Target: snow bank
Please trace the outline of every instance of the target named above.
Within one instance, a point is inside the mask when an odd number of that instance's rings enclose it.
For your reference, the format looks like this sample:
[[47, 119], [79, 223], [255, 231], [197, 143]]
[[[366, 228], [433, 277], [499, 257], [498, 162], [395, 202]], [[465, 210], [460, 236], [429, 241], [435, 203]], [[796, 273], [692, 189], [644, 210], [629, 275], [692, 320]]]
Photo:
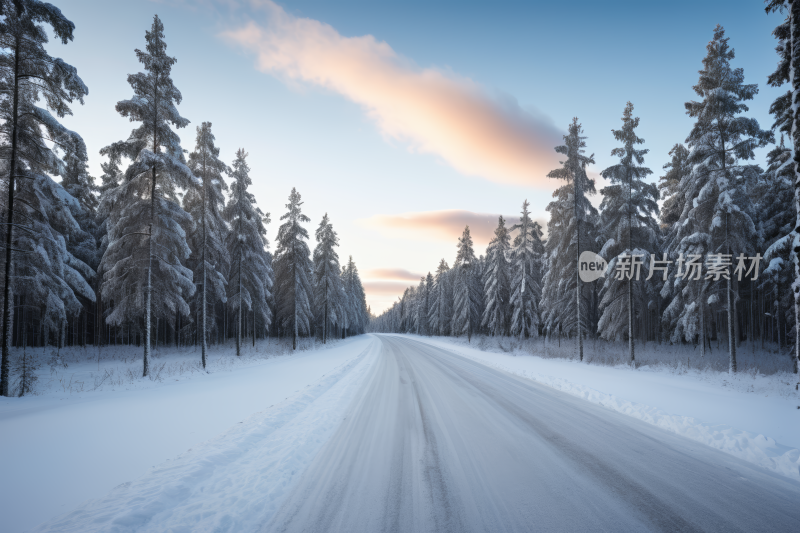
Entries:
[[[603, 367], [559, 359], [544, 359], [538, 356], [492, 353], [468, 347], [453, 339], [414, 337], [420, 341], [435, 345], [485, 365], [529, 379], [697, 441], [793, 479], [800, 479], [800, 413], [797, 407], [798, 399], [792, 388], [775, 377], [771, 395], [763, 377], [757, 392], [755, 387], [724, 387], [735, 379], [755, 381], [753, 377], [709, 376], [699, 372], [678, 374], [639, 369], [634, 371], [627, 367]], [[777, 435], [785, 444], [778, 443], [771, 435]], [[682, 411], [683, 415], [669, 414]]]
[[37, 531], [79, 532], [176, 531], [255, 531], [272, 517], [292, 482], [305, 468], [342, 419], [346, 408], [374, 358], [367, 357], [378, 352], [381, 343], [373, 338], [371, 343], [356, 357], [323, 378], [297, 397], [252, 416], [227, 432], [176, 458], [155, 467], [143, 477], [120, 485], [103, 498], [86, 503], [72, 512], [41, 527]]
[[[237, 476], [266, 493], [277, 503], [282, 491], [316, 451], [347, 401], [345, 380], [358, 380], [378, 341], [372, 336], [359, 336], [329, 347], [285, 356], [237, 361], [234, 366], [218, 364], [214, 373], [176, 374], [159, 382], [146, 380], [79, 394], [56, 389], [35, 397], [0, 399], [0, 431], [3, 435], [3, 450], [12, 461], [4, 462], [0, 501], [4, 532], [24, 531], [51, 519], [40, 531], [102, 531], [165, 530], [164, 522], [187, 524], [176, 530], [203, 531], [204, 509], [213, 502], [225, 508], [211, 511], [223, 520], [241, 520], [242, 513], [256, 517], [254, 508], [243, 509], [245, 486], [235, 489], [229, 485]], [[212, 500], [191, 510], [199, 491], [226, 493], [231, 498], [223, 502]], [[258, 497], [251, 505], [262, 505], [262, 516], [273, 504]], [[75, 511], [57, 520], [52, 519], [93, 498]], [[69, 371], [84, 372], [82, 365], [70, 364]], [[105, 364], [120, 364], [119, 360], [101, 361], [101, 371]], [[165, 353], [161, 361], [171, 361], [170, 355]], [[175, 354], [179, 360], [188, 354]]]

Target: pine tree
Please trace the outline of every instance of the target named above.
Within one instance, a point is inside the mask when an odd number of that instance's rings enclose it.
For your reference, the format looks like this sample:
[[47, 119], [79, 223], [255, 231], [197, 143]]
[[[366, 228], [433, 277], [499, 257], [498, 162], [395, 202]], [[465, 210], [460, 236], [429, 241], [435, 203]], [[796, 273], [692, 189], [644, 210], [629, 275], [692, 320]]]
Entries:
[[432, 334], [444, 336], [449, 334], [449, 326], [452, 320], [451, 309], [452, 294], [449, 274], [450, 268], [445, 260], [442, 258], [436, 272], [431, 293], [431, 305], [429, 309], [429, 323]]
[[469, 342], [471, 342], [471, 336], [476, 332], [480, 322], [480, 292], [481, 292], [478, 261], [475, 255], [469, 226], [465, 226], [463, 234], [458, 243], [458, 251], [454, 267], [456, 271], [452, 325], [452, 331], [455, 336], [466, 334]]
[[[601, 205], [601, 233], [605, 241], [601, 255], [609, 259], [610, 272], [614, 273], [618, 264], [626, 260], [632, 264], [633, 256], [642, 256], [644, 264], [650, 260], [650, 252], [657, 248], [659, 233], [656, 217], [658, 213], [658, 191], [655, 185], [644, 181], [645, 177], [652, 173], [650, 169], [642, 166], [647, 149], [638, 149], [634, 146], [645, 141], [638, 137], [635, 131], [639, 124], [639, 117], [633, 117], [633, 105], [628, 102], [623, 113], [621, 130], [611, 130], [616, 140], [620, 141], [623, 145], [612, 150], [611, 155], [619, 157], [621, 162], [602, 171], [601, 175], [612, 184], [600, 190], [603, 197]], [[605, 338], [619, 338], [625, 326], [623, 317], [627, 318], [627, 331], [629, 347], [629, 362], [635, 364], [634, 334], [635, 300], [640, 301], [639, 314], [648, 305], [645, 279], [639, 279], [636, 287], [637, 295], [634, 299], [634, 272], [628, 272], [627, 281], [614, 274], [606, 277], [601, 300], [602, 315], [599, 322], [599, 334]]]
[[511, 231], [519, 231], [515, 238], [511, 255], [511, 266], [512, 276], [510, 301], [511, 313], [510, 334], [526, 338], [538, 334], [538, 328], [540, 321], [539, 304], [542, 292], [541, 286], [543, 274], [544, 248], [541, 238], [543, 234], [540, 225], [530, 219], [529, 204], [525, 199], [522, 208], [520, 222], [511, 227]]
[[424, 335], [425, 325], [425, 321], [423, 315], [425, 304], [425, 277], [422, 276], [415, 292], [414, 313], [414, 330], [417, 335]]
[[178, 201], [176, 188], [188, 189], [198, 186], [197, 180], [185, 163], [179, 137], [169, 126], [185, 127], [189, 121], [179, 115], [176, 106], [182, 99], [170, 76], [175, 59], [167, 56], [162, 23], [155, 15], [151, 31], [146, 32], [146, 52], [136, 49], [136, 55], [146, 71], [127, 76], [135, 97], [117, 103], [116, 109], [122, 116], [141, 123], [126, 140], [117, 142], [102, 149], [101, 154], [108, 156], [111, 162], [120, 161], [123, 156], [131, 161], [119, 186], [106, 194], [103, 201], [109, 214], [106, 224], [109, 243], [100, 265], [104, 273], [102, 296], [106, 302], [113, 302], [113, 308], [106, 318], [108, 324], [117, 325], [144, 317], [145, 337], [143, 359], [143, 376], [147, 376], [151, 343], [151, 325], [155, 317], [174, 322], [176, 314], [189, 315], [187, 299], [195, 293], [191, 270], [183, 265], [190, 255], [184, 228], [193, 228], [193, 220], [181, 207]]
[[507, 335], [509, 331], [511, 285], [509, 260], [510, 244], [510, 236], [504, 218], [500, 215], [494, 236], [487, 249], [487, 270], [484, 276], [484, 290], [486, 306], [483, 315], [482, 326], [487, 327], [490, 333], [496, 336]]
[[197, 129], [195, 151], [189, 154], [188, 167], [201, 182], [187, 191], [183, 201], [184, 209], [193, 218], [193, 228], [186, 237], [192, 253], [187, 264], [193, 271], [196, 282], [201, 287], [196, 296], [200, 319], [199, 327], [202, 365], [206, 368], [208, 338], [213, 331], [208, 331], [207, 310], [209, 294], [218, 302], [225, 303], [227, 299], [226, 292], [227, 276], [230, 266], [230, 259], [225, 244], [228, 231], [222, 213], [225, 203], [223, 192], [227, 187], [222, 175], [228, 171], [227, 167], [219, 158], [220, 149], [215, 146], [215, 138], [211, 130], [211, 122], [203, 122]]
[[775, 304], [769, 314], [777, 320], [777, 326], [779, 348], [783, 346], [783, 322], [793, 314], [793, 303], [791, 299], [791, 292], [787, 290], [791, 285], [793, 276], [791, 265], [792, 232], [795, 216], [792, 209], [784, 206], [791, 206], [793, 197], [791, 154], [791, 150], [785, 147], [783, 137], [781, 143], [768, 153], [767, 158], [768, 167], [749, 193], [755, 204], [753, 212], [760, 215], [758, 222], [759, 249], [765, 250], [763, 260], [767, 267], [760, 272], [758, 283], [765, 294], [773, 296], [772, 300]]
[[432, 296], [434, 281], [433, 276], [429, 271], [425, 279], [424, 296], [424, 303], [420, 318], [424, 323], [424, 335], [430, 336], [432, 334], [430, 322], [430, 314], [432, 303]]
[[270, 256], [267, 250], [269, 244], [266, 237], [265, 221], [269, 222], [269, 215], [265, 216], [256, 205], [254, 196], [247, 190], [252, 183], [249, 173], [250, 169], [246, 161], [247, 153], [242, 149], [238, 149], [230, 176], [232, 178], [230, 200], [225, 207], [223, 214], [230, 227], [226, 237], [226, 247], [231, 266], [228, 287], [228, 307], [237, 317], [237, 329], [236, 336], [237, 356], [241, 355], [242, 333], [245, 309], [249, 312], [253, 311], [267, 329], [271, 323], [272, 315], [268, 302], [272, 296], [273, 275]]
[[297, 349], [297, 336], [310, 334], [313, 317], [311, 306], [313, 297], [313, 288], [311, 282], [313, 267], [310, 257], [310, 251], [306, 242], [309, 238], [308, 231], [300, 225], [311, 220], [301, 212], [301, 196], [294, 187], [289, 195], [288, 212], [280, 218], [286, 221], [278, 230], [275, 264], [275, 273], [277, 318], [282, 328], [292, 332], [293, 349]]
[[[547, 310], [546, 325], [548, 329], [558, 324], [567, 332], [574, 330], [578, 340], [578, 357], [583, 360], [583, 328], [582, 313], [583, 302], [581, 282], [578, 276], [578, 260], [581, 253], [589, 248], [587, 223], [597, 216], [596, 210], [585, 196], [595, 192], [594, 182], [586, 174], [586, 165], [594, 163], [593, 155], [583, 156], [586, 144], [578, 119], [574, 118], [570, 125], [568, 134], [564, 136], [565, 144], [555, 148], [556, 152], [566, 155], [561, 167], [550, 172], [547, 177], [566, 180], [567, 184], [552, 193], [556, 200], [548, 205], [547, 210], [552, 214], [548, 226], [548, 274], [544, 281], [543, 307]], [[574, 290], [575, 299], [570, 301], [569, 294]]]
[[[761, 130], [756, 120], [738, 115], [749, 110], [744, 103], [759, 92], [755, 84], [745, 86], [743, 70], [730, 68], [730, 60], [734, 58], [734, 50], [729, 47], [722, 27], [718, 25], [714, 31], [714, 38], [708, 44], [699, 81], [694, 90], [703, 100], [686, 102], [687, 114], [697, 120], [686, 142], [690, 151], [687, 163], [692, 169], [681, 184], [685, 199], [680, 219], [675, 225], [676, 232], [668, 250], [673, 259], [682, 253], [685, 259], [692, 253], [704, 258], [708, 253], [734, 257], [741, 253], [752, 255], [757, 231], [751, 218], [747, 194], [748, 181], [760, 171], [756, 167], [737, 164], [740, 160], [753, 159], [755, 147], [763, 146], [772, 139], [771, 132]], [[715, 288], [708, 279], [693, 280], [683, 276], [664, 286], [673, 298], [663, 316], [671, 326], [673, 343], [682, 336], [688, 341], [699, 335], [704, 351], [705, 341], [705, 307], [720, 300], [717, 294], [707, 295], [707, 290]], [[716, 289], [725, 295], [727, 312], [730, 371], [736, 372], [735, 295], [730, 274], [727, 279], [718, 281]]]
[[[108, 239], [107, 220], [110, 213], [114, 208], [113, 202], [103, 202], [106, 197], [118, 187], [122, 179], [122, 172], [119, 167], [119, 159], [100, 163], [103, 171], [100, 185], [97, 189], [99, 193], [99, 200], [96, 212], [96, 232], [95, 236], [97, 244], [96, 257], [101, 261], [108, 247]], [[100, 263], [98, 263], [96, 280], [98, 286], [96, 290], [97, 300], [97, 313], [101, 318], [105, 313], [104, 305], [102, 297], [102, 281], [105, 275]], [[102, 345], [102, 337], [98, 337], [100, 340]]]
[[[788, 90], [772, 104], [770, 112], [777, 117], [775, 126], [791, 139], [791, 151], [792, 180], [794, 187], [794, 207], [795, 221], [792, 233], [791, 256], [794, 266], [794, 280], [792, 284], [794, 299], [795, 331], [795, 367], [800, 366], [800, 152], [796, 149], [800, 142], [800, 76], [796, 75], [800, 67], [800, 2], [793, 0], [767, 0], [766, 13], [787, 12], [786, 18], [773, 32], [779, 42], [777, 49], [779, 60], [777, 68], [768, 78], [768, 82], [773, 88], [788, 84]], [[800, 381], [795, 388], [800, 386]]]
[[[77, 99], [81, 104], [88, 90], [74, 68], [59, 58], [51, 57], [43, 47], [49, 41], [45, 24], [50, 26], [56, 38], [65, 44], [73, 39], [74, 25], [53, 5], [35, 0], [0, 0], [3, 16], [0, 26], [2, 49], [0, 53], [0, 90], [4, 95], [0, 102], [0, 133], [3, 137], [2, 147], [5, 173], [9, 177], [6, 186], [7, 202], [4, 210], [6, 227], [3, 282], [4, 286], [2, 336], [2, 357], [0, 361], [0, 395], [7, 396], [9, 391], [12, 285], [12, 252], [17, 249], [17, 256], [28, 255], [30, 251], [17, 242], [17, 235], [28, 234], [32, 237], [35, 231], [44, 231], [35, 239], [42, 242], [54, 237], [47, 228], [46, 218], [37, 213], [18, 214], [14, 202], [25, 187], [34, 195], [46, 189], [54, 190], [45, 173], [62, 174], [63, 165], [45, 141], [48, 140], [60, 147], [71, 145], [80, 149], [84, 142], [76, 134], [66, 129], [46, 109], [36, 106], [40, 97], [59, 119], [71, 113], [69, 104]], [[43, 305], [52, 310], [53, 306], [63, 308], [64, 299], [54, 297]], [[56, 253], [57, 245], [50, 243], [48, 254]], [[60, 286], [60, 281], [51, 277], [48, 281]], [[36, 224], [31, 223], [29, 216], [39, 218]], [[30, 261], [31, 267], [43, 266]]]
[[338, 254], [335, 249], [339, 244], [339, 239], [337, 234], [333, 229], [326, 212], [316, 232], [317, 246], [313, 253], [315, 297], [314, 301], [317, 314], [317, 323], [321, 326], [323, 345], [327, 342], [330, 323], [338, 323], [340, 314], [343, 312], [342, 297], [344, 289], [342, 285], [341, 270]]
[[667, 171], [659, 180], [658, 186], [659, 194], [663, 201], [660, 213], [660, 220], [662, 228], [671, 236], [674, 232], [674, 225], [680, 218], [682, 209], [685, 202], [684, 193], [680, 186], [682, 180], [692, 171], [688, 164], [689, 150], [682, 144], [678, 143], [673, 146], [669, 153], [671, 160], [662, 167]]
[[[352, 256], [350, 256], [347, 264], [342, 271], [342, 278], [344, 298], [343, 327], [343, 339], [345, 336], [345, 332], [350, 331], [354, 334], [358, 334], [364, 331], [368, 317], [365, 292], [356, 266], [353, 260]], [[410, 313], [413, 309], [413, 304], [409, 309]], [[413, 316], [417, 314], [412, 312]]]

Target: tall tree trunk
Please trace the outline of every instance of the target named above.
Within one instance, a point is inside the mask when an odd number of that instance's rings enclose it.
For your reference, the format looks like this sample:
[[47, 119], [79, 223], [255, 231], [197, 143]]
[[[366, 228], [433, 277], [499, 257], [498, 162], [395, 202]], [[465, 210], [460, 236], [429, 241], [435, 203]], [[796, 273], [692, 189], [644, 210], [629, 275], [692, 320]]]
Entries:
[[700, 329], [701, 353], [701, 357], [705, 357], [706, 336], [705, 313], [705, 307], [704, 296], [705, 290], [704, 283], [701, 288], [700, 301]]
[[201, 353], [202, 365], [204, 369], [206, 368], [207, 356], [207, 337], [206, 326], [207, 320], [206, 297], [206, 286], [207, 282], [206, 263], [206, 187], [206, 177], [207, 171], [205, 161], [205, 154], [204, 152], [202, 187], [202, 215], [201, 219], [202, 227], [202, 254], [201, 258], [202, 262], [202, 308], [201, 312], [202, 316], [201, 329]]
[[[152, 309], [152, 274], [154, 247], [152, 242], [153, 230], [153, 225], [155, 221], [156, 197], [156, 182], [157, 178], [156, 165], [154, 162], [152, 169], [151, 198], [151, 206], [150, 221], [148, 243], [148, 265], [146, 295], [145, 340], [143, 358], [143, 377], [148, 376], [149, 368], [150, 344]], [[158, 112], [159, 100], [157, 88], [155, 88], [153, 127], [153, 153], [158, 154]], [[156, 87], [157, 87], [158, 79], [156, 79]]]
[[[736, 353], [735, 323], [734, 300], [731, 276], [729, 274], [726, 281], [727, 297], [727, 312], [729, 351], [730, 364], [729, 371], [735, 374], [737, 370]], [[728, 216], [726, 213], [726, 242], [728, 239]], [[726, 243], [726, 254], [730, 256], [730, 246]]]
[[[789, 3], [789, 19], [790, 37], [789, 41], [790, 51], [790, 88], [792, 121], [791, 125], [792, 149], [792, 157], [794, 165], [794, 199], [796, 219], [792, 249], [792, 256], [795, 267], [795, 280], [792, 287], [794, 296], [796, 337], [795, 348], [795, 365], [800, 367], [800, 152], [797, 148], [800, 141], [800, 92], [800, 76], [795, 74], [800, 68], [800, 33], [797, 27], [800, 22], [800, 3], [796, 0]], [[800, 388], [800, 373], [798, 373], [798, 382], [795, 389]]]
[[243, 306], [242, 289], [242, 282], [241, 278], [242, 274], [241, 270], [242, 260], [241, 242], [239, 246], [238, 269], [238, 296], [239, 300], [238, 315], [237, 338], [236, 345], [236, 355], [240, 356], [241, 352], [242, 334], [242, 310]]
[[574, 191], [575, 203], [574, 212], [576, 219], [576, 302], [578, 352], [579, 360], [583, 362], [583, 341], [582, 330], [581, 307], [581, 281], [579, 276], [580, 266], [580, 240], [581, 218], [578, 212], [578, 177], [576, 173], [574, 180]]
[[[631, 270], [628, 281], [628, 310], [629, 332], [629, 355], [631, 367], [635, 364], [633, 321], [634, 314], [633, 309], [632, 280], [633, 271]], [[632, 177], [628, 169], [629, 192], [629, 196], [627, 208], [628, 214], [628, 249], [631, 256], [631, 264], [633, 269], [632, 227], [632, 212], [631, 208], [632, 198]]]
[[0, 361], [0, 395], [9, 396], [10, 365], [11, 319], [11, 300], [12, 296], [11, 283], [12, 246], [13, 238], [14, 194], [17, 163], [17, 158], [19, 94], [19, 82], [20, 56], [19, 52], [20, 38], [16, 35], [14, 51], [14, 78], [13, 111], [11, 128], [12, 132], [8, 192], [5, 260], [4, 271], [4, 289], [2, 337], [2, 355]]
[[326, 291], [326, 297], [324, 309], [323, 329], [322, 334], [323, 340], [323, 344], [326, 344], [327, 338], [327, 333], [328, 311], [328, 304], [329, 306], [328, 297], [328, 291], [327, 289], [328, 285], [328, 281], [326, 276], [326, 288], [325, 293]]

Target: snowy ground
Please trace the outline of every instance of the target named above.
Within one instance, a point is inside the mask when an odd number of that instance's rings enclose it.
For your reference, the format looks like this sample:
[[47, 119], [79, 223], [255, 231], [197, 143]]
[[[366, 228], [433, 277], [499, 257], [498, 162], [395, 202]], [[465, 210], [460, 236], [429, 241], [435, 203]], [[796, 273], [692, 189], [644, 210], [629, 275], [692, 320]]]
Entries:
[[[679, 350], [642, 354], [641, 360], [668, 361], [635, 369], [609, 364], [619, 354], [586, 352], [589, 364], [558, 358], [570, 350], [504, 341], [413, 337], [394, 349], [386, 347], [386, 337], [362, 336], [323, 347], [305, 340], [302, 351], [290, 356], [286, 345], [264, 343], [236, 358], [231, 347], [211, 351], [208, 373], [199, 371], [197, 350], [163, 351], [154, 358], [152, 379], [141, 379], [141, 351], [136, 348], [104, 349], [99, 356], [91, 350], [62, 352], [58, 361], [43, 353], [38, 373], [37, 395], [12, 399], [0, 398], [0, 429], [6, 461], [0, 495], [3, 531], [254, 531], [273, 521], [286, 522], [287, 510], [303, 505], [303, 491], [315, 490], [348, 501], [366, 501], [358, 491], [339, 494], [336, 483], [317, 487], [316, 479], [373, 473], [408, 453], [425, 461], [434, 457], [441, 468], [467, 468], [452, 458], [431, 456], [429, 437], [417, 442], [425, 431], [434, 431], [441, 446], [457, 446], [463, 436], [469, 444], [500, 416], [514, 427], [528, 423], [506, 408], [496, 412], [492, 398], [516, 379], [537, 384], [530, 392], [524, 387], [516, 392], [532, 402], [524, 411], [546, 425], [555, 423], [560, 417], [539, 412], [544, 404], [567, 410], [587, 423], [599, 416], [595, 431], [606, 434], [609, 457], [628, 444], [649, 447], [648, 441], [610, 443], [618, 436], [608, 428], [619, 426], [628, 438], [643, 431], [617, 418], [623, 413], [674, 434], [685, 436], [777, 473], [798, 487], [800, 459], [800, 400], [793, 386], [795, 377], [779, 359], [767, 376], [751, 369], [733, 377], [714, 368], [719, 364], [699, 364]], [[441, 488], [425, 471], [412, 469], [402, 474], [354, 480], [354, 487], [381, 489], [381, 480], [406, 479], [408, 483], [389, 483], [395, 491], [428, 484], [432, 495]], [[473, 457], [463, 476], [483, 475], [484, 482], [505, 468], [503, 462], [491, 466], [471, 443], [455, 457]], [[488, 449], [507, 448], [512, 455], [544, 444], [525, 429], [519, 451], [497, 434]], [[409, 382], [402, 365], [425, 377], [416, 399], [400, 395]], [[432, 427], [416, 429], [415, 401], [429, 414], [441, 409]], [[724, 471], [734, 470], [754, 483], [773, 483], [756, 472], [729, 462]], [[319, 465], [320, 457], [355, 459], [352, 468]], [[421, 491], [413, 493], [411, 508], [398, 507], [396, 517], [415, 515]], [[657, 493], [664, 488], [647, 466], [632, 475], [648, 477]], [[478, 397], [452, 377], [472, 374]], [[375, 467], [358, 462], [361, 447], [374, 451]], [[363, 514], [384, 521], [388, 507], [377, 505]], [[581, 440], [582, 425], [552, 428]], [[398, 431], [409, 441], [399, 448], [385, 439]], [[578, 398], [571, 403], [550, 396], [552, 388]], [[465, 498], [479, 497], [473, 492], [447, 495], [455, 506]], [[514, 374], [517, 378], [482, 372], [476, 366], [493, 368]], [[413, 339], [443, 350], [423, 354]], [[488, 499], [502, 494], [505, 481], [501, 476]], [[723, 464], [696, 445], [689, 452]], [[474, 366], [448, 359], [447, 352], [466, 357]], [[609, 473], [629, 468], [610, 458]], [[317, 526], [327, 524], [325, 517], [305, 513]], [[596, 481], [585, 478], [586, 488], [595, 495]], [[433, 513], [430, 524], [450, 518]], [[708, 469], [709, 480], [726, 474]], [[481, 520], [492, 518], [494, 511], [485, 508]], [[670, 503], [658, 516], [671, 517]], [[578, 397], [597, 405], [585, 409]], [[532, 477], [540, 466], [528, 464]], [[573, 474], [583, 479], [583, 466]], [[431, 367], [426, 358], [440, 361]]]
[[289, 492], [278, 512], [257, 531], [310, 533], [439, 532], [520, 532], [524, 531], [577, 532], [705, 531], [714, 533], [800, 531], [800, 482], [768, 471], [704, 445], [541, 384], [509, 374], [413, 338], [381, 336], [382, 350], [340, 427]]
[[[39, 394], [20, 398], [0, 398], [0, 432], [4, 457], [0, 490], [0, 510], [4, 532], [24, 531], [75, 508], [80, 502], [101, 497], [119, 485], [133, 481], [153, 468], [171, 468], [174, 463], [196, 460], [198, 447], [210, 455], [218, 452], [215, 444], [202, 444], [229, 431], [229, 438], [243, 439], [241, 432], [253, 432], [267, 424], [278, 427], [287, 415], [309, 403], [309, 391], [326, 391], [352, 370], [354, 363], [375, 340], [362, 336], [314, 350], [312, 346], [294, 355], [275, 355], [285, 352], [285, 346], [261, 344], [254, 351], [251, 346], [238, 361], [231, 348], [210, 351], [209, 374], [198, 371], [199, 352], [190, 349], [153, 358], [153, 369], [162, 368], [158, 380], [141, 379], [141, 352], [134, 348], [106, 349], [101, 356], [99, 372], [97, 361], [78, 362], [85, 354], [63, 354], [68, 367], [59, 366], [50, 378], [50, 369], [45, 365], [40, 369]], [[318, 431], [314, 438], [324, 440], [324, 427], [309, 422], [310, 431]], [[293, 469], [302, 470], [300, 463], [274, 477], [282, 484]], [[96, 377], [111, 373], [117, 380], [107, 379], [93, 392]], [[320, 405], [331, 407], [337, 400], [329, 395]]]
[[[465, 338], [413, 337], [417, 340], [447, 349], [481, 363], [552, 387], [700, 442], [794, 479], [800, 479], [800, 398], [794, 387], [798, 377], [793, 373], [781, 372], [765, 375], [751, 369], [733, 375], [713, 369], [711, 364], [704, 365], [695, 352], [695, 366], [672, 363], [688, 357], [684, 354], [675, 356], [676, 349], [650, 343], [650, 352], [642, 354], [642, 359], [653, 361], [659, 357], [670, 363], [645, 365], [634, 370], [624, 365], [589, 364], [553, 356], [554, 346], [547, 355], [543, 344], [512, 345], [507, 339], [477, 338], [468, 344]], [[587, 343], [585, 358], [589, 361], [593, 360], [592, 345]], [[571, 354], [575, 349], [565, 344], [560, 355]], [[627, 345], [616, 345], [620, 354], [627, 355]], [[762, 354], [760, 361], [764, 358], [775, 354]], [[672, 358], [664, 357], [671, 351]]]

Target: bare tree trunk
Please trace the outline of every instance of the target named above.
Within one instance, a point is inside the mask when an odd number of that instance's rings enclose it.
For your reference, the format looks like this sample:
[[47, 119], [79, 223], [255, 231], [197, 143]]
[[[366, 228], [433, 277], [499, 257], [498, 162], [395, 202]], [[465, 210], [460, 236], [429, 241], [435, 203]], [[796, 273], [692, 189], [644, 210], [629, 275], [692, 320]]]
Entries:
[[705, 356], [706, 331], [705, 318], [705, 307], [704, 296], [705, 292], [704, 287], [701, 288], [700, 307], [700, 326], [701, 334], [700, 332], [701, 348], [701, 358]]
[[9, 396], [10, 365], [11, 319], [11, 301], [13, 297], [11, 289], [11, 276], [14, 204], [14, 194], [17, 162], [18, 138], [19, 82], [20, 56], [19, 51], [20, 39], [17, 35], [15, 39], [14, 56], [14, 78], [13, 111], [11, 130], [11, 142], [10, 167], [8, 189], [6, 240], [4, 279], [3, 323], [2, 328], [2, 355], [0, 359], [0, 396]]

